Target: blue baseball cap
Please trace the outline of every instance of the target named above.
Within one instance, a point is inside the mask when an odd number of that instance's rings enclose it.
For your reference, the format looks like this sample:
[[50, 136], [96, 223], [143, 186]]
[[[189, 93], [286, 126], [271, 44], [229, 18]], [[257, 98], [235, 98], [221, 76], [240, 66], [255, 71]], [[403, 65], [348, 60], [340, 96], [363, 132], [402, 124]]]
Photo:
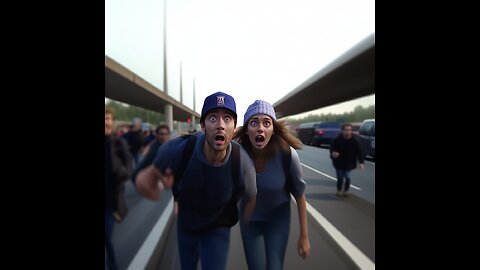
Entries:
[[236, 121], [237, 117], [236, 110], [236, 105], [235, 101], [233, 97], [225, 93], [221, 92], [217, 92], [205, 98], [202, 110], [200, 121], [201, 122], [203, 121], [209, 111], [216, 109], [227, 109], [231, 111]]

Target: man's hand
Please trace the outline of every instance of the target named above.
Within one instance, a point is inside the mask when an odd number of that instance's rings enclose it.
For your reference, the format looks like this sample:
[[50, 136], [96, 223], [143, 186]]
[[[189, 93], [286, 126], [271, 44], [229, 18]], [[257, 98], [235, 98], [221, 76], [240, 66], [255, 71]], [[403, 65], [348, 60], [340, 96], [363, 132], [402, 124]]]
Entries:
[[364, 170], [364, 164], [359, 164], [359, 170], [362, 171]]
[[332, 157], [335, 158], [339, 157], [340, 154], [338, 153], [340, 152], [332, 151]]
[[136, 182], [136, 187], [139, 193], [143, 196], [151, 200], [159, 201], [161, 191], [165, 188], [164, 187], [170, 188], [173, 186], [174, 178], [173, 174], [171, 169], [167, 169], [163, 175], [157, 168], [151, 165], [138, 173], [137, 177]]
[[171, 169], [169, 168], [168, 167], [165, 171], [165, 174], [162, 174], [159, 170], [159, 178], [162, 182], [165, 187], [168, 188], [172, 188], [172, 187], [174, 183], [174, 175]]

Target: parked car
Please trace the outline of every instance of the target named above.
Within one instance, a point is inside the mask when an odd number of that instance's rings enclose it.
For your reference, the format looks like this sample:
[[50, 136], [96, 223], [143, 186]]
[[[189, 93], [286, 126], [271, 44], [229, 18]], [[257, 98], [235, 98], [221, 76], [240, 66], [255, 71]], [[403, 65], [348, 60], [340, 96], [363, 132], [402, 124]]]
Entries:
[[375, 161], [375, 119], [368, 119], [364, 121], [363, 121], [362, 125], [360, 128], [359, 132], [358, 137], [364, 149], [367, 156], [371, 156]]
[[336, 137], [337, 137], [340, 132], [341, 134], [341, 124], [336, 122], [322, 122], [324, 123], [319, 123], [314, 125], [313, 141], [313, 145], [319, 146], [324, 145], [330, 145], [332, 140]]
[[352, 132], [354, 135], [358, 135], [359, 133], [360, 128], [362, 124], [362, 122], [353, 122], [352, 124], [351, 122], [352, 128]]
[[310, 122], [308, 123], [304, 123], [300, 124], [296, 130], [297, 134], [297, 136], [302, 143], [306, 145], [311, 145], [313, 141], [313, 135], [315, 131], [314, 125], [318, 123], [316, 122]]

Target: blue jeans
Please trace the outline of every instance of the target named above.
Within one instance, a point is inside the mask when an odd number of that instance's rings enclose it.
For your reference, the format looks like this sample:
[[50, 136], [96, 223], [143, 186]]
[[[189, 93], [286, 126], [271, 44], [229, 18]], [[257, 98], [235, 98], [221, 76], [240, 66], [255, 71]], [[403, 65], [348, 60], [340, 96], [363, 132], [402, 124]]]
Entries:
[[117, 265], [116, 263], [114, 247], [113, 248], [112, 241], [113, 226], [115, 222], [115, 221], [112, 215], [113, 210], [105, 209], [105, 241], [107, 256], [107, 263], [108, 269], [113, 270], [117, 269]]
[[345, 178], [345, 189], [343, 190], [348, 191], [349, 189], [351, 180], [350, 177], [350, 170], [342, 170], [338, 169], [336, 170], [337, 178], [337, 191], [341, 191], [344, 180]]
[[229, 247], [230, 235], [230, 228], [222, 227], [215, 228], [205, 233], [199, 234], [191, 234], [183, 229], [179, 222], [177, 224], [177, 235], [179, 254], [182, 270], [196, 270], [199, 257], [201, 258], [201, 263], [202, 269], [209, 270], [224, 270], [226, 266]]
[[248, 224], [244, 223], [243, 216], [240, 221], [240, 226], [245, 254], [249, 270], [276, 270], [283, 269], [283, 264], [289, 235], [290, 225], [290, 202], [277, 206], [271, 213], [271, 218], [266, 221], [252, 221]]

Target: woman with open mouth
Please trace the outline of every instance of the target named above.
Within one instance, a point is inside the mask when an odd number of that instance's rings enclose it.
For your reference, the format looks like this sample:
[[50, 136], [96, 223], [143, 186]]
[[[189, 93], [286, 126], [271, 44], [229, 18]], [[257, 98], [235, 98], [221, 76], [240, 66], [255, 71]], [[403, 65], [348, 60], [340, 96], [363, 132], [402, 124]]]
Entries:
[[[300, 149], [302, 144], [287, 128], [285, 122], [276, 120], [275, 112], [272, 105], [262, 100], [257, 100], [249, 106], [244, 116], [244, 125], [235, 132], [234, 138], [243, 146], [254, 162], [256, 171], [257, 191], [257, 199], [255, 208], [249, 223], [240, 217], [240, 225], [244, 249], [249, 270], [260, 269], [282, 269], [290, 230], [290, 193], [295, 197], [299, 214], [300, 234], [298, 241], [298, 254], [305, 259], [310, 254], [310, 245], [308, 237], [305, 191], [305, 183], [302, 177], [299, 157], [295, 149]], [[244, 207], [240, 204], [240, 213], [243, 213]]]

